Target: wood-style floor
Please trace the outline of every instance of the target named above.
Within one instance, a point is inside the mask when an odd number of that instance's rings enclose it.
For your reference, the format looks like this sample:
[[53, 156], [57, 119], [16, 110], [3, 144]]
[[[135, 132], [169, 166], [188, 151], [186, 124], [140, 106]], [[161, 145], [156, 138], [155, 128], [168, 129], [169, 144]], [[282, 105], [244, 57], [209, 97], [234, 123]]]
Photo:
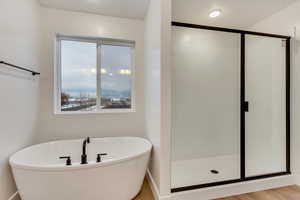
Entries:
[[273, 189], [262, 191], [251, 193], [234, 196], [225, 198], [217, 199], [215, 200], [300, 200], [300, 187], [298, 186], [287, 186], [289, 187], [285, 187]]
[[[300, 200], [300, 187], [298, 186], [287, 186], [289, 187], [285, 187], [273, 189], [262, 191], [251, 193], [234, 196], [225, 198], [215, 199], [216, 200]], [[134, 200], [154, 200], [150, 187], [147, 181], [145, 181], [141, 192]]]
[[147, 180], [146, 181], [145, 179], [144, 184], [140, 193], [134, 200], [154, 200], [154, 198], [152, 194], [152, 192], [150, 188], [149, 184]]

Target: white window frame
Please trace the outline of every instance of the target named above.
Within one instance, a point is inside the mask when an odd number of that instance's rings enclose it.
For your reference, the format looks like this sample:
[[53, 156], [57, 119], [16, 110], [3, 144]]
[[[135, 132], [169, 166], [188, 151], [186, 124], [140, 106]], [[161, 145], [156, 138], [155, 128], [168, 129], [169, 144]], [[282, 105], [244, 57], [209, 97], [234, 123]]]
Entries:
[[[136, 79], [135, 78], [135, 41], [122, 40], [103, 38], [92, 37], [72, 36], [56, 34], [55, 44], [55, 48], [54, 77], [54, 114], [92, 114], [115, 113], [128, 113], [136, 111], [136, 105], [135, 100], [136, 96], [135, 83]], [[97, 101], [97, 106], [95, 111], [61, 111], [61, 85], [62, 79], [61, 72], [62, 68], [61, 63], [61, 40], [84, 42], [89, 42], [96, 43], [97, 47], [97, 68], [96, 66], [97, 74], [97, 85], [96, 89]], [[101, 66], [101, 45], [107, 45], [124, 46], [131, 47], [131, 108], [117, 109], [101, 109]]]

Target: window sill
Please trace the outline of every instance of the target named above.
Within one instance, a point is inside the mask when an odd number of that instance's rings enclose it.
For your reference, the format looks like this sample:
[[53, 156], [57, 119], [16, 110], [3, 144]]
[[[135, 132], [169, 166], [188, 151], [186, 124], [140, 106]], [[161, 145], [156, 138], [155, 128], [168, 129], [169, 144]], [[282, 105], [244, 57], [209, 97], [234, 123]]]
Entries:
[[57, 115], [87, 115], [92, 114], [90, 115], [99, 114], [123, 114], [130, 113], [134, 113], [137, 111], [134, 109], [108, 109], [106, 110], [104, 109], [100, 111], [63, 111], [65, 112], [59, 111], [55, 111], [54, 114]]

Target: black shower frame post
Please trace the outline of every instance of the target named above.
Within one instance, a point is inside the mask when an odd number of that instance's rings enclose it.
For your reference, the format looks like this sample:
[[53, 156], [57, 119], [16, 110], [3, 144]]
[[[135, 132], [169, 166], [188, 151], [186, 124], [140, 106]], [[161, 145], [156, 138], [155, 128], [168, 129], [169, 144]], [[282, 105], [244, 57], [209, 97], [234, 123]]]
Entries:
[[240, 177], [243, 181], [246, 177], [245, 172], [246, 161], [245, 156], [245, 101], [246, 103], [245, 94], [245, 35], [243, 32], [241, 35], [241, 41], [240, 45], [241, 45], [240, 49], [241, 53], [240, 58], [240, 88], [241, 86], [240, 95], [240, 142]]
[[[240, 115], [240, 175], [239, 179], [228, 180], [217, 182], [188, 186], [176, 188], [172, 188], [171, 191], [173, 193], [204, 188], [223, 185], [253, 180], [268, 178], [279, 176], [287, 175], [291, 174], [290, 145], [290, 64], [291, 66], [290, 57], [290, 45], [291, 37], [289, 36], [249, 31], [236, 29], [232, 29], [220, 27], [216, 27], [203, 25], [192, 24], [179, 22], [172, 22], [172, 26], [184, 27], [187, 28], [204, 29], [208, 30], [225, 32], [236, 33], [241, 35], [241, 47], [240, 62], [241, 80], [240, 85], [241, 89], [240, 96], [240, 105], [241, 103]], [[286, 81], [286, 171], [275, 173], [261, 175], [248, 177], [246, 175], [246, 161], [245, 154], [246, 156], [245, 143], [245, 114], [248, 110], [248, 103], [245, 98], [245, 56], [246, 52], [245, 51], [246, 44], [245, 37], [247, 35], [252, 35], [268, 37], [279, 38], [285, 40], [286, 49], [285, 54], [286, 59], [285, 66], [286, 73], [285, 77]]]
[[291, 97], [290, 91], [291, 89], [290, 88], [291, 64], [291, 47], [290, 42], [291, 44], [291, 39], [290, 37], [286, 39], [286, 168], [288, 173], [291, 173], [291, 160], [290, 156], [291, 152], [290, 138], [291, 138], [290, 133], [290, 95]]

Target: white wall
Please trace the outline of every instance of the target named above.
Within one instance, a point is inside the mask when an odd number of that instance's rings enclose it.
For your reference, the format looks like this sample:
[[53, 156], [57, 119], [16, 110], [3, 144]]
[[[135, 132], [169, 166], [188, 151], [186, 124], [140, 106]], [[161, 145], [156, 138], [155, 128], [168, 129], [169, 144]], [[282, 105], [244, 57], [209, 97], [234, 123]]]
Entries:
[[161, 145], [160, 134], [161, 118], [160, 114], [161, 110], [161, 104], [160, 100], [161, 96], [161, 83], [160, 79], [161, 75], [161, 32], [160, 28], [161, 20], [160, 22], [161, 16], [160, 10], [161, 10], [160, 0], [150, 0], [149, 6], [147, 14], [145, 20], [145, 94], [146, 134], [147, 138], [153, 143], [153, 149], [149, 169], [158, 188], [160, 188], [160, 157]]
[[[43, 39], [42, 61], [41, 96], [41, 104], [40, 108], [41, 112], [38, 133], [38, 142], [61, 139], [79, 138], [89, 136], [93, 137], [116, 136], [144, 136], [144, 97], [143, 93], [144, 65], [143, 61], [144, 39], [144, 22], [141, 20], [126, 19], [74, 12], [45, 8], [41, 8], [42, 17]], [[55, 33], [73, 35], [112, 38], [136, 41], [136, 108], [136, 113], [110, 114], [90, 114], [68, 115], [54, 115], [53, 110], [53, 81], [54, 59], [54, 45]]]
[[[274, 33], [281, 34], [289, 35], [293, 36], [291, 43], [292, 54], [291, 67], [291, 148], [291, 152], [292, 170], [294, 174], [298, 175], [298, 184], [300, 184], [300, 177], [299, 179], [300, 171], [300, 165], [299, 154], [300, 150], [299, 146], [300, 142], [300, 136], [298, 133], [300, 129], [299, 121], [300, 117], [300, 93], [298, 88], [300, 81], [300, 68], [298, 67], [300, 64], [300, 17], [299, 13], [300, 7], [300, 3], [299, 1], [265, 19], [251, 27], [252, 30]], [[294, 27], [298, 30], [295, 36], [294, 34]]]
[[169, 195], [170, 191], [170, 142], [171, 138], [170, 125], [170, 118], [171, 114], [170, 103], [170, 69], [169, 60], [171, 32], [171, 0], [151, 0], [149, 4], [148, 12], [145, 19], [145, 94], [146, 124], [146, 134], [148, 139], [152, 142], [154, 146], [150, 164], [149, 170], [157, 186], [160, 197], [161, 196]]
[[[1, 98], [0, 111], [1, 136], [0, 143], [0, 200], [7, 200], [12, 194], [16, 192], [16, 188], [8, 164], [8, 159], [11, 154], [24, 147], [32, 144], [35, 134], [35, 128], [37, 119], [39, 83], [38, 79], [33, 81], [31, 74], [5, 68], [0, 65], [0, 100]], [[38, 49], [39, 29], [38, 23], [39, 16], [38, 5], [35, 0], [28, 0], [24, 1], [14, 0], [0, 0], [0, 59], [11, 63], [23, 66], [27, 66], [35, 70], [39, 70], [39, 47]]]
[[171, 182], [171, 112], [172, 114], [171, 105], [171, 44], [171, 32], [172, 10], [172, 0], [162, 0], [161, 3], [161, 50], [161, 62], [162, 66], [161, 71], [161, 96], [162, 94], [161, 103], [162, 107], [161, 108], [161, 145], [161, 169], [162, 173], [161, 180], [161, 194], [165, 196], [170, 194]]

